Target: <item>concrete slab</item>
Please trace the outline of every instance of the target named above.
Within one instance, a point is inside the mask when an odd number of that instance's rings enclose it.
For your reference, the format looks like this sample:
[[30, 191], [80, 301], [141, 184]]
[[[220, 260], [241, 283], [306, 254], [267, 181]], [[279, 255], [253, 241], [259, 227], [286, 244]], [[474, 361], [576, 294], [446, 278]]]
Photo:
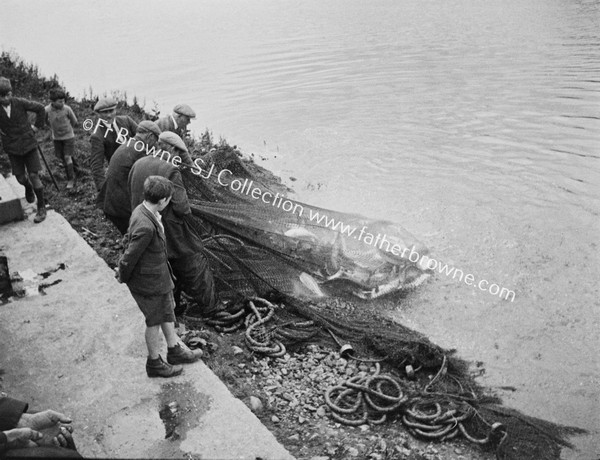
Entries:
[[[64, 412], [73, 418], [77, 445], [81, 453], [86, 457], [153, 458], [249, 459], [289, 459], [293, 458], [242, 402], [233, 397], [221, 381], [201, 362], [185, 366], [183, 375], [170, 379], [148, 379], [145, 374], [144, 320], [125, 285], [117, 284], [111, 270], [59, 214], [49, 210], [47, 220], [37, 225], [28, 220], [0, 226], [0, 246], [9, 259], [10, 271], [41, 273], [65, 263], [66, 268], [57, 270], [44, 280], [46, 293], [15, 300], [0, 306], [0, 368], [5, 370], [4, 388], [10, 395], [29, 402], [34, 409], [50, 408]], [[176, 402], [181, 418], [176, 436], [165, 439], [166, 431], [158, 411], [169, 402]]]
[[[13, 191], [13, 189], [7, 180], [0, 173], [0, 225], [6, 223], [24, 219], [24, 213], [19, 196]], [[20, 187], [24, 190], [24, 187]]]
[[21, 204], [24, 209], [29, 208], [35, 209], [35, 204], [30, 204], [26, 202], [25, 195], [25, 187], [19, 183], [14, 175], [11, 174], [5, 178], [6, 181], [11, 188], [14, 194], [21, 202]]

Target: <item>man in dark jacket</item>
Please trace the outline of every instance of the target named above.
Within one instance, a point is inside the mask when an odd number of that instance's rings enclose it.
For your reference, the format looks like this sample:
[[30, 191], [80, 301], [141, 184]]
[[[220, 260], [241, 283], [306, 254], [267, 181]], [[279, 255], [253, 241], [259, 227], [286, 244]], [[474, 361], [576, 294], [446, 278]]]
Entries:
[[[3, 149], [9, 157], [12, 171], [16, 178], [25, 188], [27, 202], [33, 203], [37, 197], [37, 212], [34, 218], [35, 223], [41, 222], [46, 218], [46, 213], [43, 186], [38, 174], [41, 169], [41, 165], [35, 131], [44, 127], [45, 119], [45, 109], [42, 104], [12, 96], [12, 88], [10, 80], [0, 76], [0, 134]], [[31, 126], [28, 117], [28, 112], [34, 112], [36, 116], [35, 127]]]
[[[71, 419], [60, 413], [50, 410], [34, 413], [27, 413], [28, 404], [18, 400], [6, 397], [0, 397], [0, 458], [83, 458], [76, 450], [72, 435]], [[57, 432], [57, 436], [52, 436], [42, 433], [43, 430]]]
[[[177, 281], [177, 290], [181, 289], [197, 303], [185, 314], [189, 316], [209, 317], [218, 312], [212, 272], [203, 252], [202, 242], [191, 226], [191, 211], [186, 192], [179, 169], [169, 161], [162, 160], [158, 157], [148, 156], [139, 160], [133, 165], [129, 177], [129, 186], [132, 208], [138, 205], [143, 199], [143, 185], [146, 178], [150, 176], [156, 175], [168, 178], [174, 185], [174, 192], [171, 202], [162, 212], [167, 244], [168, 255], [170, 263]], [[182, 140], [175, 134], [171, 132], [162, 132], [159, 139], [159, 147], [177, 156], [186, 148]], [[175, 310], [176, 315], [183, 314], [179, 305]]]
[[[126, 238], [126, 248], [118, 263], [117, 276], [120, 281], [126, 283], [132, 295], [145, 317], [146, 323], [145, 339], [148, 351], [146, 370], [148, 377], [169, 377], [179, 375], [182, 371], [180, 364], [196, 362], [203, 355], [201, 350], [190, 351], [177, 336], [174, 327], [175, 316], [173, 311], [174, 303], [172, 291], [174, 287], [168, 263], [165, 236], [160, 212], [169, 204], [173, 193], [173, 187], [170, 181], [161, 176], [151, 176], [146, 178], [143, 185], [143, 202], [133, 210]], [[163, 361], [160, 352], [161, 345], [160, 336], [161, 329], [168, 346], [167, 362]]]
[[[95, 105], [94, 110], [99, 114], [99, 119], [90, 138], [91, 147], [90, 160], [90, 166], [97, 191], [100, 192], [105, 179], [104, 166], [104, 160], [108, 163], [119, 145], [126, 143], [129, 138], [135, 136], [137, 129], [137, 124], [134, 120], [127, 116], [116, 116], [116, 110], [117, 104], [116, 100], [111, 97], [101, 98]], [[102, 206], [101, 200], [99, 205]]]
[[106, 180], [100, 195], [104, 195], [103, 208], [106, 217], [117, 227], [121, 234], [126, 234], [132, 209], [128, 186], [128, 177], [132, 166], [139, 159], [154, 151], [160, 134], [160, 130], [154, 121], [144, 120], [138, 126], [136, 135], [129, 141], [118, 148], [110, 160], [106, 175]]

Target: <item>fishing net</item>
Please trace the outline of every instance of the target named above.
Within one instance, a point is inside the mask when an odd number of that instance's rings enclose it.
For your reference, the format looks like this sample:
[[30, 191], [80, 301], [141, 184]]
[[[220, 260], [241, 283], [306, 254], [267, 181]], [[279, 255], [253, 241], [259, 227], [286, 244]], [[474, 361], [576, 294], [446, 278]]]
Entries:
[[[279, 356], [287, 350], [310, 342], [349, 347], [353, 357], [362, 356], [366, 361], [381, 362], [399, 376], [416, 379], [421, 387], [406, 404], [403, 421], [408, 430], [416, 436], [430, 440], [448, 439], [460, 435], [496, 451], [497, 458], [507, 459], [559, 459], [561, 446], [570, 446], [564, 436], [580, 431], [529, 417], [499, 405], [499, 399], [479, 386], [469, 373], [468, 364], [430, 341], [425, 336], [385, 317], [382, 307], [390, 297], [395, 302], [428, 279], [427, 248], [398, 224], [320, 208], [288, 198], [284, 187], [254, 164], [242, 162], [231, 147], [222, 147], [196, 161], [197, 167], [184, 169], [182, 173], [193, 214], [192, 225], [203, 240], [220, 298], [228, 303], [230, 309], [213, 323], [225, 330], [232, 330], [245, 323], [247, 344], [257, 350]], [[336, 400], [340, 405], [359, 406], [358, 399], [348, 403], [342, 400], [358, 384], [350, 382], [350, 388], [341, 391]], [[376, 392], [367, 379], [361, 382], [367, 395]], [[436, 375], [433, 380], [426, 379], [431, 373]]]
[[[429, 277], [425, 269], [407, 259], [411, 250], [417, 263], [425, 261], [428, 250], [401, 226], [385, 221], [377, 221], [360, 216], [327, 210], [289, 199], [262, 182], [231, 152], [229, 155], [211, 155], [204, 159], [203, 170], [189, 169], [184, 172], [185, 185], [195, 214], [199, 219], [196, 229], [200, 232], [223, 233], [236, 237], [210, 245], [209, 250], [218, 251], [221, 257], [227, 249], [235, 253], [235, 258], [270, 284], [271, 289], [300, 298], [321, 298], [331, 291], [346, 291], [365, 299], [376, 298], [391, 292], [415, 288]], [[247, 294], [261, 295], [265, 287], [256, 287], [256, 277], [243, 277], [235, 280], [235, 291]], [[229, 281], [234, 273], [216, 270], [221, 281]]]

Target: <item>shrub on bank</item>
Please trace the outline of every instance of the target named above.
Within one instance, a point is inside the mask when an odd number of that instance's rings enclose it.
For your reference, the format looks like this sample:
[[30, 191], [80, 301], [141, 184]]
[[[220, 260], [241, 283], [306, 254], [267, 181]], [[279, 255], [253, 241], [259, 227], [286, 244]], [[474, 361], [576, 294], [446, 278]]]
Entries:
[[16, 53], [3, 51], [0, 55], [0, 75], [11, 80], [13, 87], [13, 93], [21, 97], [32, 99], [46, 99], [49, 90], [61, 86], [56, 75], [51, 78], [47, 78], [40, 75], [37, 65], [25, 62]]

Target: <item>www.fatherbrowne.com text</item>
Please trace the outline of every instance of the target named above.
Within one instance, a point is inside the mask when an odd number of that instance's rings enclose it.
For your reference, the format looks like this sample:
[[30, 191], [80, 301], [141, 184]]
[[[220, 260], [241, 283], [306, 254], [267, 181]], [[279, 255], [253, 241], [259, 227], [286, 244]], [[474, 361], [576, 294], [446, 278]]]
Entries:
[[[443, 263], [427, 256], [419, 254], [414, 248], [403, 247], [397, 243], [392, 245], [385, 234], [374, 234], [369, 232], [367, 227], [363, 226], [356, 235], [357, 228], [343, 223], [317, 211], [309, 208], [308, 213], [309, 220], [341, 234], [358, 240], [399, 257], [406, 258], [425, 270], [437, 271], [460, 281], [464, 281], [465, 284], [512, 302], [515, 298], [515, 292], [483, 279], [476, 283], [474, 275]], [[305, 216], [304, 206], [288, 199], [278, 193], [274, 194], [268, 191], [263, 191], [251, 180], [229, 179], [233, 174], [229, 169], [223, 169], [216, 172], [214, 163], [208, 170], [204, 170], [205, 162], [200, 158], [193, 159], [193, 166], [183, 165], [181, 157], [159, 148], [149, 146], [140, 140], [128, 137], [129, 133], [126, 128], [120, 128], [117, 132], [117, 143], [128, 145], [132, 143], [135, 150], [141, 152], [145, 150], [146, 154], [170, 163], [177, 167], [188, 167], [192, 173], [205, 179], [215, 176], [217, 181], [221, 186], [228, 187], [233, 191], [249, 196], [266, 204], [300, 216]], [[86, 119], [83, 124], [85, 131], [97, 130], [101, 122], [105, 122], [100, 118], [95, 126], [92, 120]], [[114, 131], [111, 126], [107, 126], [106, 136], [109, 132]]]

